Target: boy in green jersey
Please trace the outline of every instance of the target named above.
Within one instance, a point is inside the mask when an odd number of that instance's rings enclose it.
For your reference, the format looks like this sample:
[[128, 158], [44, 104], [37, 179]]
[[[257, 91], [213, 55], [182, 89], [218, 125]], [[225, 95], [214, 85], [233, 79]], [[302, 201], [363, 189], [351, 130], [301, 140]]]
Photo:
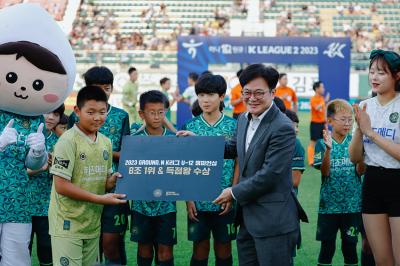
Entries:
[[[173, 245], [177, 244], [176, 227], [176, 206], [175, 202], [159, 201], [132, 201], [132, 213], [131, 240], [138, 243], [137, 265], [142, 266], [152, 266], [153, 254], [155, 251], [160, 266], [169, 266], [174, 265], [173, 258]], [[176, 134], [170, 131], [163, 126], [163, 122], [165, 114], [165, 96], [159, 91], [153, 90], [143, 93], [140, 97], [140, 109], [139, 114], [145, 123], [144, 129], [137, 131], [134, 135], [145, 136], [173, 136]]]
[[[102, 227], [101, 247], [107, 263], [127, 265], [127, 261], [124, 238], [128, 219], [129, 207], [128, 203], [124, 205], [109, 205], [104, 207], [101, 221]], [[122, 139], [126, 135], [130, 135], [129, 124], [129, 117], [127, 112], [108, 103], [107, 104], [107, 117], [99, 132], [109, 138], [112, 144], [113, 171], [117, 171]], [[96, 86], [101, 88], [106, 93], [108, 102], [113, 90], [113, 84], [114, 78], [112, 73], [107, 67], [101, 66], [96, 66], [89, 69], [83, 76], [85, 80], [86, 86]], [[69, 118], [69, 129], [80, 119], [73, 112]]]
[[361, 179], [355, 165], [350, 161], [348, 148], [352, 137], [350, 131], [353, 125], [353, 117], [352, 108], [350, 104], [344, 100], [336, 99], [327, 104], [327, 119], [332, 128], [331, 135], [326, 128], [323, 132], [323, 139], [318, 140], [315, 147], [314, 167], [321, 171], [322, 182], [321, 186], [317, 230], [317, 240], [321, 242], [321, 247], [317, 265], [331, 265], [335, 251], [336, 243], [336, 236], [339, 229], [341, 233], [342, 245], [342, 251], [345, 265], [358, 265], [358, 260], [356, 246], [357, 246], [358, 236], [361, 224]]
[[49, 232], [51, 236], [53, 261], [53, 265], [79, 265], [88, 266], [94, 264], [98, 255], [100, 231], [100, 219], [104, 205], [115, 204], [126, 204], [125, 195], [110, 193], [106, 193], [115, 187], [116, 179], [119, 173], [112, 174], [112, 145], [110, 140], [99, 132], [107, 116], [107, 97], [104, 91], [96, 86], [88, 86], [81, 89], [77, 96], [77, 103], [74, 110], [79, 119], [77, 123], [60, 137], [55, 147], [52, 166], [50, 172], [53, 176], [53, 183], [49, 211]]
[[[232, 204], [231, 201], [226, 208], [222, 209], [220, 205], [213, 204], [212, 202], [187, 202], [188, 218], [188, 236], [189, 240], [193, 241], [193, 254], [190, 266], [199, 266], [208, 265], [208, 260], [210, 245], [210, 237], [212, 232], [214, 240], [215, 260], [215, 266], [228, 266], [233, 264], [231, 252], [231, 241], [236, 239], [236, 228], [234, 225], [234, 212], [231, 208]], [[224, 115], [220, 108], [224, 98], [227, 86], [224, 78], [218, 75], [208, 74], [203, 74], [196, 83], [195, 90], [202, 113], [190, 120], [183, 126], [183, 130], [188, 130], [200, 136], [223, 136], [227, 139], [233, 138], [236, 128], [236, 120], [230, 117]], [[221, 191], [226, 188], [236, 184], [238, 180], [238, 172], [234, 176], [235, 168], [235, 160], [224, 160], [223, 175], [221, 179]]]

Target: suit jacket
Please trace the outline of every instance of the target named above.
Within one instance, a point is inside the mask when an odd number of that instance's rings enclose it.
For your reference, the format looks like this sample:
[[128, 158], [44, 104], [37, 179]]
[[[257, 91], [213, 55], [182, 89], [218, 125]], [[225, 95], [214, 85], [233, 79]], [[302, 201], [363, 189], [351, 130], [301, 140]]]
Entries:
[[292, 123], [274, 104], [261, 121], [246, 152], [245, 147], [249, 119], [246, 113], [239, 116], [236, 134], [233, 139], [225, 144], [225, 158], [238, 158], [240, 175], [239, 183], [232, 187], [232, 192], [238, 203], [239, 207], [238, 213], [248, 232], [254, 237], [269, 237], [289, 233], [299, 228], [299, 216], [305, 215], [294, 194], [291, 173], [291, 163], [295, 145], [296, 136]]

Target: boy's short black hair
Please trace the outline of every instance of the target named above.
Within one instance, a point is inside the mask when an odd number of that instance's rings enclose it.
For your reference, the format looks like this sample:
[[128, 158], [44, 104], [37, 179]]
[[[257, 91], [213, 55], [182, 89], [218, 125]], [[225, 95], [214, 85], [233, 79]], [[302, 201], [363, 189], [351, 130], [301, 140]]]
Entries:
[[211, 94], [212, 93], [218, 93], [219, 97], [225, 94], [227, 89], [227, 85], [225, 80], [222, 76], [218, 75], [208, 74], [206, 74], [201, 76], [195, 85], [195, 91], [197, 95], [201, 93]]
[[95, 66], [86, 71], [83, 75], [85, 82], [86, 86], [95, 85], [95, 84], [102, 85], [110, 84], [113, 85], [114, 77], [112, 72], [107, 67], [101, 66]]
[[69, 116], [64, 114], [60, 117], [60, 120], [58, 124], [65, 125], [67, 125], [68, 124]]
[[285, 113], [286, 115], [292, 122], [299, 123], [299, 119], [296, 113], [296, 112], [293, 111], [289, 109], [286, 109]]
[[94, 100], [98, 102], [105, 102], [107, 105], [107, 96], [105, 92], [100, 87], [91, 85], [92, 86], [88, 86], [84, 87], [78, 92], [77, 97], [77, 106], [80, 110], [83, 107], [86, 102], [90, 100]]
[[286, 107], [282, 99], [279, 99], [281, 98], [275, 96], [273, 102], [274, 100], [274, 102], [278, 108], [282, 113], [285, 113], [286, 109]]
[[192, 72], [190, 73], [189, 73], [188, 77], [194, 81], [195, 82], [199, 79], [199, 75], [197, 73], [193, 72]]
[[133, 72], [138, 70], [134, 67], [130, 67], [128, 70], [128, 74], [131, 74]]
[[279, 78], [279, 74], [278, 71], [271, 67], [264, 66], [263, 64], [252, 64], [245, 68], [239, 78], [240, 83], [243, 88], [244, 88], [246, 84], [257, 78], [262, 78], [268, 85], [270, 91], [272, 91], [276, 86]]
[[170, 105], [168, 97], [163, 93], [162, 94], [164, 99], [164, 103], [165, 109], [169, 109], [170, 107]]
[[279, 76], [279, 80], [283, 77], [288, 75], [285, 73], [280, 73]]
[[319, 88], [322, 83], [322, 81], [317, 81], [313, 83], [313, 89], [315, 92], [317, 88]]
[[213, 74], [211, 71], [207, 70], [206, 70], [202, 72], [200, 76], [208, 74]]
[[139, 100], [140, 106], [140, 110], [144, 112], [145, 106], [148, 103], [162, 103], [164, 106], [165, 108], [166, 102], [166, 96], [161, 92], [157, 90], [151, 90], [141, 94]]
[[63, 104], [65, 103], [61, 104], [58, 108], [53, 111], [53, 113], [55, 113], [59, 114], [60, 118], [60, 120], [63, 115], [65, 110], [65, 105]]
[[240, 69], [240, 70], [236, 72], [236, 76], [239, 78], [243, 71], [243, 69]]
[[160, 80], [160, 85], [162, 85], [166, 83], [168, 81], [170, 81], [170, 79], [166, 77], [165, 77]]

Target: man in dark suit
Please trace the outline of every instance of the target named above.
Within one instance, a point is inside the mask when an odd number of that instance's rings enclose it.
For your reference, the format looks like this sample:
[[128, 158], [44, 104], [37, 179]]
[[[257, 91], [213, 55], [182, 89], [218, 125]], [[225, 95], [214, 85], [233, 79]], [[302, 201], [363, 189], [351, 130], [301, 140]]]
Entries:
[[292, 191], [291, 161], [294, 150], [296, 136], [291, 122], [273, 103], [275, 89], [279, 75], [275, 69], [261, 64], [254, 64], [249, 66], [244, 70], [239, 79], [243, 89], [243, 96], [248, 112], [241, 115], [238, 120], [236, 136], [225, 145], [225, 158], [238, 158], [240, 175], [239, 183], [231, 188], [226, 188], [214, 202], [226, 208], [230, 206], [233, 199], [238, 202], [240, 225], [237, 241], [240, 266], [287, 266], [292, 265], [292, 255], [297, 241], [299, 229], [299, 211], [305, 215], [298, 203]]

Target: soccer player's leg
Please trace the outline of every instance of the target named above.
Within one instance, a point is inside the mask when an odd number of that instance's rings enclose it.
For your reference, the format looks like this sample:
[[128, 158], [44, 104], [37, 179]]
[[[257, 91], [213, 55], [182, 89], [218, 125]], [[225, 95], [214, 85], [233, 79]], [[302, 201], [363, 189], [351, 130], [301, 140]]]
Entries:
[[109, 263], [119, 264], [126, 265], [126, 254], [124, 246], [124, 240], [125, 232], [127, 228], [129, 208], [129, 204], [125, 204], [121, 205], [106, 205], [103, 210], [102, 219], [102, 247], [105, 259], [105, 261]]
[[339, 217], [335, 214], [318, 214], [317, 231], [316, 240], [321, 241], [321, 246], [319, 255], [318, 260], [318, 265], [332, 265], [332, 260], [335, 252], [336, 244], [336, 236], [338, 229], [339, 231], [340, 223]]
[[37, 249], [37, 255], [41, 266], [48, 265], [52, 265], [52, 254], [51, 239], [49, 233], [49, 228], [48, 217], [46, 216], [37, 216], [39, 217], [35, 217], [36, 221], [36, 227]]
[[82, 258], [82, 266], [91, 266], [95, 263], [99, 253], [99, 244], [98, 246], [99, 241], [99, 237], [91, 239], [85, 239], [83, 240], [82, 253], [83, 257]]
[[209, 212], [198, 211], [197, 216], [198, 221], [193, 221], [188, 218], [188, 240], [193, 242], [193, 252], [190, 265], [193, 266], [204, 266], [208, 265], [208, 259], [210, 247], [211, 228], [209, 218]]
[[173, 246], [177, 244], [176, 216], [176, 212], [172, 212], [163, 215], [157, 216], [157, 229], [155, 237], [155, 241], [158, 245], [157, 253], [158, 257], [159, 265], [162, 266], [174, 266], [173, 250]]
[[31, 234], [31, 223], [0, 223], [0, 241], [1, 261], [0, 265], [31, 265], [31, 258], [29, 252], [29, 245]]
[[155, 231], [156, 229], [154, 225], [156, 220], [156, 217], [147, 216], [135, 211], [132, 211], [131, 222], [131, 241], [138, 243], [137, 260], [137, 266], [151, 266], [153, 259], [153, 244], [155, 236]]
[[[62, 237], [51, 236], [52, 253], [53, 261], [53, 266], [66, 266], [64, 265], [73, 266], [83, 266], [83, 240], [79, 239], [74, 239], [70, 238]], [[98, 247], [98, 240], [97, 238], [96, 246]]]
[[231, 241], [235, 240], [237, 234], [235, 225], [234, 221], [235, 217], [235, 213], [233, 209], [225, 215], [221, 216], [217, 211], [212, 214], [212, 231], [214, 240], [215, 264], [217, 266], [232, 266], [233, 264], [232, 254], [231, 247]]
[[345, 265], [358, 265], [357, 248], [358, 236], [360, 231], [361, 223], [361, 213], [351, 213], [347, 214], [339, 214], [341, 218], [340, 228], [342, 241], [342, 252], [344, 259]]

